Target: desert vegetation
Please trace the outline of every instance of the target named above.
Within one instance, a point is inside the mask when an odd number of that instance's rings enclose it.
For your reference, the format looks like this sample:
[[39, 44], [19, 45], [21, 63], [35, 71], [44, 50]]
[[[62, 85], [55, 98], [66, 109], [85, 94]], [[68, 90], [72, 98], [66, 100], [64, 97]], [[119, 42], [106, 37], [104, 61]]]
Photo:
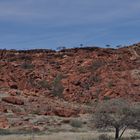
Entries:
[[4, 140], [17, 140], [21, 139], [26, 140], [46, 140], [44, 139], [53, 140], [58, 140], [67, 138], [69, 140], [138, 140], [140, 137], [139, 133], [140, 119], [140, 108], [139, 103], [133, 103], [121, 98], [116, 98], [118, 99], [110, 99], [99, 102], [96, 106], [94, 111], [89, 114], [86, 115], [89, 117], [82, 117], [82, 116], [74, 118], [63, 118], [59, 119], [55, 117], [54, 119], [50, 116], [50, 120], [51, 119], [54, 120], [58, 119], [58, 123], [62, 122], [61, 123], [61, 125], [56, 126], [52, 126], [47, 130], [39, 131], [36, 129], [32, 129], [24, 131], [14, 131], [2, 129], [0, 131], [0, 138]]
[[120, 140], [127, 128], [133, 128], [138, 129], [138, 128], [140, 125], [140, 119], [139, 121], [140, 115], [140, 106], [132, 104], [129, 102], [125, 100], [121, 99], [111, 99], [113, 100], [108, 100], [103, 102], [97, 106], [96, 110], [93, 116], [94, 123], [97, 128], [102, 128], [111, 127], [115, 129], [115, 140]]
[[61, 74], [57, 74], [52, 83], [52, 89], [51, 93], [55, 96], [62, 97], [63, 92], [64, 88], [61, 81], [63, 77], [63, 75]]

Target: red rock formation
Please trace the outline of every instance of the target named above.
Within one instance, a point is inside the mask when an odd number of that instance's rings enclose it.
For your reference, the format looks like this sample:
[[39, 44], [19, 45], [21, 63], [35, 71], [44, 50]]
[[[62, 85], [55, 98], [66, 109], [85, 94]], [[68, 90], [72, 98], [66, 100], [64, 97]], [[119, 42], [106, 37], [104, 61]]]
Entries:
[[65, 109], [61, 108], [63, 109], [58, 109], [54, 110], [54, 114], [61, 117], [68, 117], [77, 116], [78, 113], [80, 113], [75, 110], [69, 109]]
[[2, 116], [0, 116], [0, 128], [6, 128], [4, 129], [9, 128], [8, 121], [6, 117]]
[[[136, 44], [132, 46], [116, 49], [94, 48], [82, 48], [68, 49], [57, 52], [48, 50], [40, 50], [18, 51], [12, 51], [0, 50], [0, 100], [1, 98], [0, 107], [0, 111], [4, 114], [7, 112], [12, 112], [17, 115], [22, 115], [30, 113], [40, 115], [56, 115], [64, 117], [68, 117], [77, 115], [81, 112], [85, 113], [84, 108], [78, 106], [75, 108], [71, 105], [72, 103], [79, 104], [84, 104], [108, 99], [112, 98], [121, 97], [129, 99], [133, 101], [140, 101], [140, 56], [140, 44]], [[8, 97], [1, 97], [1, 93], [6, 95]], [[65, 106], [65, 101], [67, 103]], [[79, 109], [79, 111], [75, 110]]]
[[9, 96], [11, 97], [4, 97], [3, 96], [2, 101], [12, 104], [19, 105], [24, 105], [24, 101], [15, 97]]

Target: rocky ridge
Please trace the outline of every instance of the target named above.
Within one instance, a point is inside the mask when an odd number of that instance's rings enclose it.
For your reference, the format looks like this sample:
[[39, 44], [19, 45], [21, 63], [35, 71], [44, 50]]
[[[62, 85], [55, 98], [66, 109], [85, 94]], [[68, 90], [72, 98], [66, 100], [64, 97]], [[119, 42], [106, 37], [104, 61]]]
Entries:
[[117, 49], [92, 47], [81, 48], [65, 49], [60, 51], [44, 50], [30, 50], [26, 51], [24, 50], [20, 51], [12, 50], [0, 50], [0, 128], [6, 128], [15, 127], [23, 125], [32, 125], [30, 118], [28, 115], [47, 116], [74, 117], [80, 114], [87, 113], [92, 108], [91, 104], [96, 103], [103, 100], [107, 100], [113, 98], [121, 97], [129, 99], [132, 101], [139, 102], [140, 100], [140, 43], [130, 46]]

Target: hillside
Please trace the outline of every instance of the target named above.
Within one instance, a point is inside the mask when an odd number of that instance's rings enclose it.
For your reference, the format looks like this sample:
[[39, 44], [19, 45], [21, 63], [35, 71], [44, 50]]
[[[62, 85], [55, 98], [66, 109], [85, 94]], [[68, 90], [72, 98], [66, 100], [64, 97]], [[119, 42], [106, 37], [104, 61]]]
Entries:
[[84, 48], [77, 48], [61, 50], [62, 51], [42, 50], [17, 51], [13, 50], [0, 50], [0, 119], [0, 128], [7, 128], [27, 125], [31, 125], [30, 118], [26, 115], [32, 114], [48, 116], [57, 115], [55, 116], [66, 117], [76, 116], [79, 114], [83, 114], [88, 112], [87, 106], [100, 101], [118, 97], [122, 97], [138, 102], [140, 101], [140, 43], [134, 45], [117, 49], [107, 48], [88, 47]]

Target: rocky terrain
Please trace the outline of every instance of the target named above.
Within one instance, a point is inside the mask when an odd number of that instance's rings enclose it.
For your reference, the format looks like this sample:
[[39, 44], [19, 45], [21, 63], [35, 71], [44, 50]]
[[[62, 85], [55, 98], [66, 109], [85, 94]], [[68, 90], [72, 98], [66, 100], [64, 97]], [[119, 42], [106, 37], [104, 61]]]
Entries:
[[94, 110], [94, 104], [103, 100], [120, 97], [126, 98], [136, 102], [140, 102], [140, 43], [129, 46], [116, 49], [108, 48], [88, 47], [82, 48], [64, 49], [59, 51], [47, 50], [26, 50], [22, 51], [10, 50], [0, 50], [0, 128], [27, 128], [32, 127], [36, 129], [46, 129], [51, 124], [59, 127], [62, 120], [56, 121], [53, 119], [46, 119], [51, 116], [66, 117], [64, 118], [73, 117], [79, 117], [80, 114], [86, 114]]

